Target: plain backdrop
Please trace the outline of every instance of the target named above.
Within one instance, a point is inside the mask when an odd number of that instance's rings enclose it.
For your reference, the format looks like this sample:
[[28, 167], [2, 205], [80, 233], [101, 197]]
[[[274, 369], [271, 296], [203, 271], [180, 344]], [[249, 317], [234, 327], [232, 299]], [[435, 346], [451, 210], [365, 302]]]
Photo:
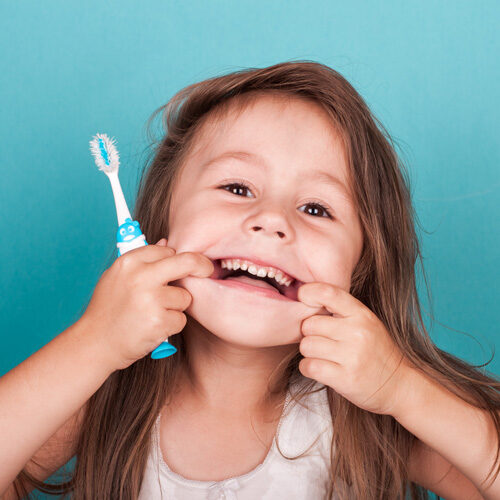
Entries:
[[[0, 2], [0, 136], [0, 213], [3, 225], [0, 238], [0, 375], [13, 368], [78, 319], [114, 250], [117, 220], [108, 178], [96, 169], [87, 144], [98, 131], [116, 138], [121, 158], [120, 180], [132, 213], [140, 170], [146, 161], [149, 143], [145, 126], [151, 114], [181, 88], [196, 81], [247, 67], [261, 67], [290, 60], [312, 60], [332, 66], [352, 83], [397, 142], [400, 156], [410, 170], [412, 198], [419, 218], [421, 243], [432, 301], [428, 302], [422, 277], [418, 283], [427, 326], [436, 345], [474, 364], [487, 363], [498, 344], [500, 211], [499, 96], [499, 1], [278, 1], [159, 1], [27, 1]], [[500, 361], [498, 353], [486, 369], [499, 375]]]

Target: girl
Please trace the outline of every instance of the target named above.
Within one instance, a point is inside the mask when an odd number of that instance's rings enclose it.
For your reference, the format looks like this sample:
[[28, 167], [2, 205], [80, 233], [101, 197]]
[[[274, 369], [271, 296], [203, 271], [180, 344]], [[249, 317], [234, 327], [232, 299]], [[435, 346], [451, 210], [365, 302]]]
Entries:
[[[421, 258], [407, 179], [387, 133], [352, 86], [332, 68], [306, 60], [241, 71], [194, 84], [177, 93], [165, 107], [166, 133], [140, 186], [134, 216], [149, 241], [159, 242], [122, 255], [103, 274], [81, 319], [0, 379], [1, 441], [0, 491], [8, 498], [20, 498], [35, 487], [48, 493], [71, 493], [74, 499], [218, 498], [249, 499], [403, 499], [410, 490], [412, 499], [427, 498], [426, 487], [449, 499], [500, 498], [498, 474], [499, 382], [433, 345], [423, 324], [415, 283], [414, 263]], [[77, 460], [70, 480], [55, 486], [43, 481], [75, 455]], [[167, 337], [177, 334], [169, 340], [179, 352], [163, 360], [152, 360], [148, 354]]]

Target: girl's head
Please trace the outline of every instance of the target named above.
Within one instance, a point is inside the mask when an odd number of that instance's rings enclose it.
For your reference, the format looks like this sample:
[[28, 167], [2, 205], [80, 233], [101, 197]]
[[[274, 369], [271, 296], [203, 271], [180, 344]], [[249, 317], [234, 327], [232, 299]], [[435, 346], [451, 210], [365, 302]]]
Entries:
[[[355, 203], [351, 194], [349, 168], [346, 161], [342, 141], [328, 113], [311, 99], [274, 92], [262, 92], [228, 100], [224, 112], [209, 113], [193, 140], [189, 151], [184, 159], [174, 187], [169, 213], [168, 235], [169, 245], [178, 251], [198, 251], [212, 259], [218, 272], [221, 258], [240, 256], [274, 265], [303, 282], [320, 281], [333, 283], [349, 291], [351, 276], [361, 254], [363, 237]], [[225, 286], [214, 280], [188, 277], [171, 283], [186, 288], [193, 295], [193, 302], [185, 312], [219, 338], [250, 346], [265, 346], [298, 343], [302, 337], [300, 330], [301, 321], [318, 311], [298, 301], [276, 300]]]
[[[486, 386], [495, 381], [433, 345], [423, 324], [415, 281], [415, 263], [420, 254], [406, 172], [395, 153], [390, 137], [355, 90], [337, 71], [316, 62], [290, 62], [259, 69], [248, 69], [196, 83], [183, 89], [153, 115], [163, 110], [166, 135], [156, 146], [154, 157], [141, 181], [134, 215], [150, 243], [164, 237], [177, 252], [196, 251], [214, 260], [231, 256], [247, 256], [278, 265], [303, 282], [320, 281], [338, 285], [369, 307], [384, 324], [398, 346], [411, 362], [458, 394], [494, 412], [500, 405], [497, 394]], [[294, 376], [300, 377], [299, 365], [300, 320], [322, 312], [298, 302], [281, 302], [223, 288], [212, 280], [190, 277], [177, 281], [193, 295], [184, 331], [168, 340], [179, 352], [163, 360], [151, 360], [148, 356], [111, 375], [89, 401], [77, 449], [77, 461], [72, 481], [61, 488], [73, 488], [75, 500], [86, 498], [137, 498], [150, 445], [150, 434], [157, 415], [176, 386], [180, 371], [189, 363], [185, 344], [188, 332], [204, 328], [220, 341], [255, 347], [287, 347], [276, 367], [272, 389], [283, 390]], [[332, 489], [338, 476], [352, 486], [354, 498], [405, 498], [410, 453], [415, 437], [389, 416], [365, 412], [328, 388], [333, 428]], [[412, 484], [412, 498], [423, 498], [421, 489]]]
[[[365, 103], [348, 82], [331, 68], [313, 62], [280, 64], [266, 69], [245, 71], [207, 80], [182, 90], [165, 106], [167, 134], [160, 144], [138, 197], [136, 214], [149, 242], [167, 236], [169, 245], [179, 252], [192, 251], [203, 253], [213, 261], [218, 271], [222, 257], [244, 256], [275, 265], [305, 283], [315, 281], [332, 283], [356, 295], [366, 290], [374, 300], [374, 281], [391, 288], [412, 267], [415, 259], [411, 233], [409, 196], [398, 168], [397, 158], [388, 142], [379, 130]], [[189, 317], [187, 329], [196, 324], [222, 339], [242, 345], [259, 347], [299, 343], [301, 321], [312, 314], [328, 314], [324, 308], [311, 308], [300, 302], [275, 300], [226, 287], [213, 280], [189, 277], [171, 283], [186, 288], [194, 298], [186, 313]]]

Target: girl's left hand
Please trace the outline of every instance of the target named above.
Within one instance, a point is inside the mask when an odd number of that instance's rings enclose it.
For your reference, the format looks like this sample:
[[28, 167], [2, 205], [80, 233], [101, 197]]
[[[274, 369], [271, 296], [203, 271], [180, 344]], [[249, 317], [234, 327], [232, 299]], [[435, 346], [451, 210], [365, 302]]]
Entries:
[[325, 307], [332, 315], [314, 315], [302, 321], [301, 330], [304, 336], [300, 343], [300, 352], [304, 357], [299, 364], [299, 369], [303, 375], [328, 386], [360, 408], [379, 414], [389, 414], [395, 416], [399, 408], [404, 408], [405, 399], [412, 389], [404, 385], [412, 366], [394, 342], [380, 319], [367, 307], [349, 293], [337, 286], [320, 282], [303, 284], [298, 291], [298, 300], [311, 307]]

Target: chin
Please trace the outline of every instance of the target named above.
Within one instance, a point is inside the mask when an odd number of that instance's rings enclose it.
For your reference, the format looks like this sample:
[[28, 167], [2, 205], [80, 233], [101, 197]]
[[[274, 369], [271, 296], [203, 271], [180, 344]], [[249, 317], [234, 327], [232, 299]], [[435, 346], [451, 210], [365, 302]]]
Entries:
[[240, 292], [228, 289], [216, 294], [213, 283], [207, 284], [207, 279], [188, 277], [178, 281], [176, 285], [186, 289], [192, 296], [193, 300], [188, 308], [183, 311], [194, 319], [210, 332], [225, 341], [239, 346], [256, 347], [267, 347], [299, 343], [302, 337], [300, 329], [301, 322], [307, 315], [295, 313], [291, 315], [290, 304], [302, 305], [305, 309], [310, 309], [301, 303], [275, 300], [249, 294], [244, 295]]

